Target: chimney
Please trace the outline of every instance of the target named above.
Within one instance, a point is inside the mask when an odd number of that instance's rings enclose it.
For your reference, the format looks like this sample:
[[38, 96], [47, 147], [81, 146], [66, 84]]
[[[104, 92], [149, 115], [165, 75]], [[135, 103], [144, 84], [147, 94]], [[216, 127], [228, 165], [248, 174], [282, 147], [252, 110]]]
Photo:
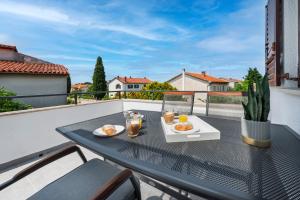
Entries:
[[124, 79], [125, 81], [126, 84], [127, 79], [126, 75]]
[[182, 89], [184, 92], [185, 88], [185, 68], [183, 68], [182, 73]]
[[128, 77], [131, 78], [131, 77], [132, 76]]
[[201, 75], [205, 75], [203, 76], [207, 75], [207, 72], [205, 71], [200, 72], [203, 74]]

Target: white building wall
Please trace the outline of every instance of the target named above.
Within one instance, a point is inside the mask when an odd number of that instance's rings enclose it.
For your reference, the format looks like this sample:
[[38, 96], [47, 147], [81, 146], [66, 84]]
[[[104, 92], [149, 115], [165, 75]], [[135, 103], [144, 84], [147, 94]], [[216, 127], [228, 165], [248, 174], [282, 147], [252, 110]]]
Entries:
[[[143, 88], [145, 84], [125, 84], [125, 86], [126, 90], [133, 91], [139, 91]], [[135, 85], [139, 85], [139, 87], [137, 88], [134, 87]], [[129, 88], [129, 85], [132, 85], [133, 87], [133, 88]]]
[[[131, 91], [139, 91], [143, 88], [145, 84], [126, 84], [123, 83], [117, 79], [115, 79], [109, 83], [109, 91], [120, 91], [124, 90]], [[110, 92], [110, 97], [112, 97], [116, 95], [116, 92], [112, 92], [111, 94]], [[116, 89], [116, 87], [119, 83], [121, 85], [121, 89]], [[134, 89], [134, 85], [139, 85], [139, 88], [135, 88]], [[128, 85], [132, 85], [133, 87], [133, 88], [128, 88]]]
[[[115, 79], [109, 83], [108, 87], [109, 91], [118, 91], [125, 90], [125, 87], [123, 83], [117, 79]], [[110, 97], [112, 97], [116, 95], [116, 92], [111, 92], [113, 93], [109, 93]], [[119, 83], [121, 87], [120, 89], [116, 89], [116, 87]]]
[[[185, 85], [184, 87], [186, 91], [208, 91], [208, 82], [200, 80], [187, 75], [185, 75]], [[170, 84], [178, 90], [182, 90], [182, 80], [183, 82], [182, 75], [168, 82], [170, 83]], [[207, 94], [203, 93], [204, 94], [198, 93], [196, 93], [195, 96], [195, 102], [200, 102], [199, 99], [204, 100], [206, 100], [207, 96]]]
[[[67, 92], [67, 76], [40, 75], [36, 75], [16, 74], [0, 74], [0, 86], [8, 89], [14, 92], [18, 95], [31, 95], [54, 94], [62, 94]], [[51, 97], [44, 97], [24, 98], [19, 100], [23, 102], [31, 105], [34, 107], [42, 107], [49, 106], [62, 105], [66, 104], [66, 96], [55, 96]]]
[[[290, 0], [286, 1], [282, 1], [284, 2], [284, 24], [283, 45], [284, 57], [283, 59], [284, 73], [289, 73], [291, 78], [292, 77], [297, 77], [298, 69], [297, 70], [298, 62], [298, 0]], [[283, 86], [286, 87], [297, 87], [297, 83], [296, 81], [284, 80], [283, 82]]]
[[[271, 87], [271, 111], [269, 117], [272, 123], [284, 124], [290, 127], [300, 135], [300, 119], [299, 115], [300, 111], [300, 90], [297, 86], [297, 81], [292, 81], [284, 80], [281, 87]], [[283, 60], [284, 66], [284, 73], [289, 73], [291, 77], [297, 77], [298, 55], [298, 0], [289, 0], [284, 2], [284, 40], [284, 56]]]

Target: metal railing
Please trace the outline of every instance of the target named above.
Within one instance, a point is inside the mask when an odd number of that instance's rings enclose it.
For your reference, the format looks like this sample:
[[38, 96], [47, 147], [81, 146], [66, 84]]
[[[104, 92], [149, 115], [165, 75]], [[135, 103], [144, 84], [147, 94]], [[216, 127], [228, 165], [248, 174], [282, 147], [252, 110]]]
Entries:
[[[49, 94], [32, 95], [28, 95], [6, 96], [0, 96], [0, 101], [4, 99], [14, 100], [15, 99], [31, 98], [46, 97], [65, 96], [73, 98], [73, 102], [75, 103], [70, 103], [77, 105], [78, 103], [78, 99], [79, 99], [84, 95], [88, 95], [93, 96], [93, 98], [97, 100], [118, 99], [123, 99], [121, 98], [127, 99], [128, 95], [128, 94], [137, 93], [149, 93], [151, 94], [148, 100], [155, 100], [154, 95], [155, 93], [174, 92], [174, 90], [142, 90], [138, 91], [134, 90], [133, 91], [129, 90], [115, 90], [113, 91], [108, 91], [86, 92], [77, 92], [77, 91], [69, 93]], [[186, 91], [176, 90], [176, 92], [192, 92], [196, 94], [198, 93], [202, 94], [206, 94], [206, 100], [200, 100], [206, 104], [206, 115], [208, 116], [210, 100], [211, 95], [212, 96], [218, 96], [218, 93], [222, 96], [227, 93], [232, 95], [226, 95], [229, 96], [247, 96], [247, 93], [241, 92], [221, 92], [199, 91]], [[105, 97], [101, 99], [97, 99], [96, 96], [98, 94], [102, 94], [105, 93]], [[115, 96], [112, 98], [108, 97], [110, 93], [115, 93]], [[235, 93], [237, 94], [232, 94]]]

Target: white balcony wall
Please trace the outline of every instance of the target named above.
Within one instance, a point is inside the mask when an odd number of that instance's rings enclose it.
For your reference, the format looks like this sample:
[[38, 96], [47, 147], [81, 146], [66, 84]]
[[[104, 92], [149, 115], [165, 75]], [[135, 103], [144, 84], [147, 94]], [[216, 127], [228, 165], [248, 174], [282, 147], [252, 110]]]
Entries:
[[[123, 104], [124, 110], [143, 110], [156, 111], [161, 112], [162, 106], [162, 101], [156, 100], [152, 101], [152, 100], [129, 99], [128, 99], [123, 99], [124, 105]], [[211, 103], [209, 107], [209, 115], [216, 115], [228, 117], [237, 117], [239, 118], [243, 116], [243, 110], [241, 105], [233, 104], [215, 104]], [[194, 103], [193, 113], [198, 114], [205, 114], [206, 112], [206, 104], [202, 104]]]
[[156, 111], [160, 112], [162, 108], [162, 101], [157, 100], [151, 101], [153, 100], [148, 100], [130, 99], [124, 99], [123, 102], [123, 106], [124, 110], [141, 110]]
[[60, 106], [48, 108], [14, 112], [0, 114], [0, 132], [1, 136], [0, 145], [1, 149], [0, 160], [0, 164], [49, 148], [67, 141], [68, 140], [55, 131], [55, 128], [66, 125], [111, 114], [123, 111], [123, 102], [120, 100], [114, 100], [112, 101], [108, 101], [85, 104], [76, 106], [72, 105]]
[[271, 110], [270, 115], [269, 117], [272, 123], [279, 124], [287, 125], [297, 133], [300, 135], [300, 119], [299, 115], [300, 111], [300, 90], [296, 89], [295, 90], [289, 89], [284, 89], [273, 87], [271, 89]]

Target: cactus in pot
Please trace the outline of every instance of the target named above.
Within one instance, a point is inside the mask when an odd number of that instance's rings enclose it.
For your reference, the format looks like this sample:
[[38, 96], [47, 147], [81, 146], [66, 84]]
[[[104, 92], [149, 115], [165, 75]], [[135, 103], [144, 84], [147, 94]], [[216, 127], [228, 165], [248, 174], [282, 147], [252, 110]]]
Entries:
[[250, 84], [248, 88], [248, 103], [242, 103], [244, 110], [244, 117], [241, 122], [242, 124], [242, 137], [244, 142], [248, 144], [260, 147], [266, 147], [270, 146], [270, 122], [268, 121], [268, 117], [270, 110], [270, 92], [267, 73], [262, 80], [256, 81], [255, 87]]

